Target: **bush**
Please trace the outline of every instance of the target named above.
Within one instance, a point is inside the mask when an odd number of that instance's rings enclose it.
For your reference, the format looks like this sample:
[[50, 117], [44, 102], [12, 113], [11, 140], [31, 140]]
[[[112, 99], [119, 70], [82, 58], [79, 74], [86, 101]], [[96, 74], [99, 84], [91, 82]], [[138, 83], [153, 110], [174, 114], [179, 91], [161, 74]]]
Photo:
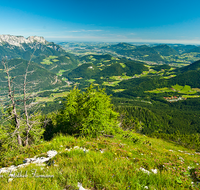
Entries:
[[86, 89], [86, 91], [81, 93], [80, 90], [75, 87], [73, 90], [71, 90], [64, 103], [64, 108], [58, 113], [56, 118], [57, 132], [59, 132], [71, 134], [75, 134], [87, 136], [96, 137], [103, 133], [104, 134], [114, 134], [117, 128], [118, 124], [118, 113], [113, 110], [113, 106], [111, 102], [110, 96], [106, 94], [104, 89], [93, 89], [92, 85]]

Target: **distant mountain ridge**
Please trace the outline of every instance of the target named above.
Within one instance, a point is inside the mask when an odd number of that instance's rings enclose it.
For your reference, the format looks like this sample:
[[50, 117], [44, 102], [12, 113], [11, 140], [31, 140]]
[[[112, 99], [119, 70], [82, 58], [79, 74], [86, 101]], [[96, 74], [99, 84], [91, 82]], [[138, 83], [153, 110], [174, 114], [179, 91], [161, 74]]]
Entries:
[[57, 56], [65, 54], [65, 52], [63, 48], [55, 43], [46, 41], [43, 37], [35, 36], [31, 36], [27, 38], [25, 38], [22, 36], [4, 35], [0, 35], [0, 58], [7, 56], [8, 59], [15, 58], [20, 58], [24, 59], [29, 60], [33, 52], [34, 52], [34, 56], [49, 55], [55, 55]]
[[27, 38], [25, 38], [22, 36], [5, 35], [0, 35], [0, 45], [4, 45], [2, 44], [7, 43], [14, 46], [22, 47], [22, 44], [30, 44], [36, 42], [45, 44], [49, 43], [44, 39], [44, 37], [35, 36], [31, 36]]
[[153, 47], [155, 51], [157, 51], [160, 55], [164, 56], [177, 55], [179, 54], [176, 50], [172, 48], [165, 44], [163, 44]]
[[127, 43], [119, 43], [119, 44], [107, 46], [106, 46], [102, 48], [111, 51], [113, 51], [120, 55], [122, 55], [126, 57], [131, 57], [139, 60], [152, 61], [163, 61], [162, 57], [159, 54], [159, 53], [152, 48], [148, 46], [144, 45], [139, 46], [135, 46]]

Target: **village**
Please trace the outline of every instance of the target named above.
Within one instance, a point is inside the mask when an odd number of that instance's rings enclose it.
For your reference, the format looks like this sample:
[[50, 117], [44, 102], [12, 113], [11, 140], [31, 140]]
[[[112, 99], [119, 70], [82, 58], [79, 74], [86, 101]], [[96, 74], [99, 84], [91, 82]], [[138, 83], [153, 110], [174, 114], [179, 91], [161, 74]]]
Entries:
[[165, 97], [163, 98], [169, 102], [176, 102], [180, 100], [186, 100], [186, 98], [174, 96], [170, 96], [172, 97]]

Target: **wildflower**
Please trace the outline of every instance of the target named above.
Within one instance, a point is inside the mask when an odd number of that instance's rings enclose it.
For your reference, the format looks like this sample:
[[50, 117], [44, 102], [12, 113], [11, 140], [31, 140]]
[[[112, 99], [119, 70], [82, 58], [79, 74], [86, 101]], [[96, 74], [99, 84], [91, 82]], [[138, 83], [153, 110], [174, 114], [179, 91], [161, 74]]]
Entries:
[[193, 168], [189, 166], [188, 166], [187, 170], [188, 169], [189, 170]]
[[183, 161], [185, 160], [181, 157], [178, 158]]
[[104, 150], [100, 150], [101, 153], [104, 153]]
[[149, 189], [148, 186], [145, 186], [144, 189]]

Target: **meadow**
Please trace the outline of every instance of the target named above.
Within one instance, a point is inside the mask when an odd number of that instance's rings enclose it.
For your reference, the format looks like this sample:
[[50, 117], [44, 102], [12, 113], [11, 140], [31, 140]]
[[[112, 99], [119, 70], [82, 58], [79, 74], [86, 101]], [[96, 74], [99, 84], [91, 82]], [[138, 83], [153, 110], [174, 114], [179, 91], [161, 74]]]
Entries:
[[[98, 138], [90, 138], [59, 135], [53, 138], [52, 140], [33, 147], [27, 147], [24, 151], [23, 155], [18, 156], [14, 152], [6, 157], [5, 160], [1, 161], [1, 166], [5, 166], [21, 164], [25, 158], [34, 156], [41, 157], [45, 157], [48, 150], [56, 150], [58, 153], [52, 160], [45, 165], [40, 166], [33, 164], [14, 172], [1, 174], [0, 183], [2, 189], [14, 189], [18, 190], [23, 189], [43, 189], [41, 190], [50, 189], [60, 190], [67, 189], [78, 189], [77, 185], [79, 181], [85, 189], [90, 189], [123, 190], [134, 189], [138, 190], [143, 189], [161, 190], [168, 189], [200, 189], [200, 184], [196, 182], [200, 179], [200, 154], [177, 145], [171, 142], [166, 142], [160, 139], [152, 138], [132, 132], [125, 131], [124, 133], [116, 135], [114, 138], [110, 138], [102, 136]], [[26, 174], [26, 177], [21, 177]]]

